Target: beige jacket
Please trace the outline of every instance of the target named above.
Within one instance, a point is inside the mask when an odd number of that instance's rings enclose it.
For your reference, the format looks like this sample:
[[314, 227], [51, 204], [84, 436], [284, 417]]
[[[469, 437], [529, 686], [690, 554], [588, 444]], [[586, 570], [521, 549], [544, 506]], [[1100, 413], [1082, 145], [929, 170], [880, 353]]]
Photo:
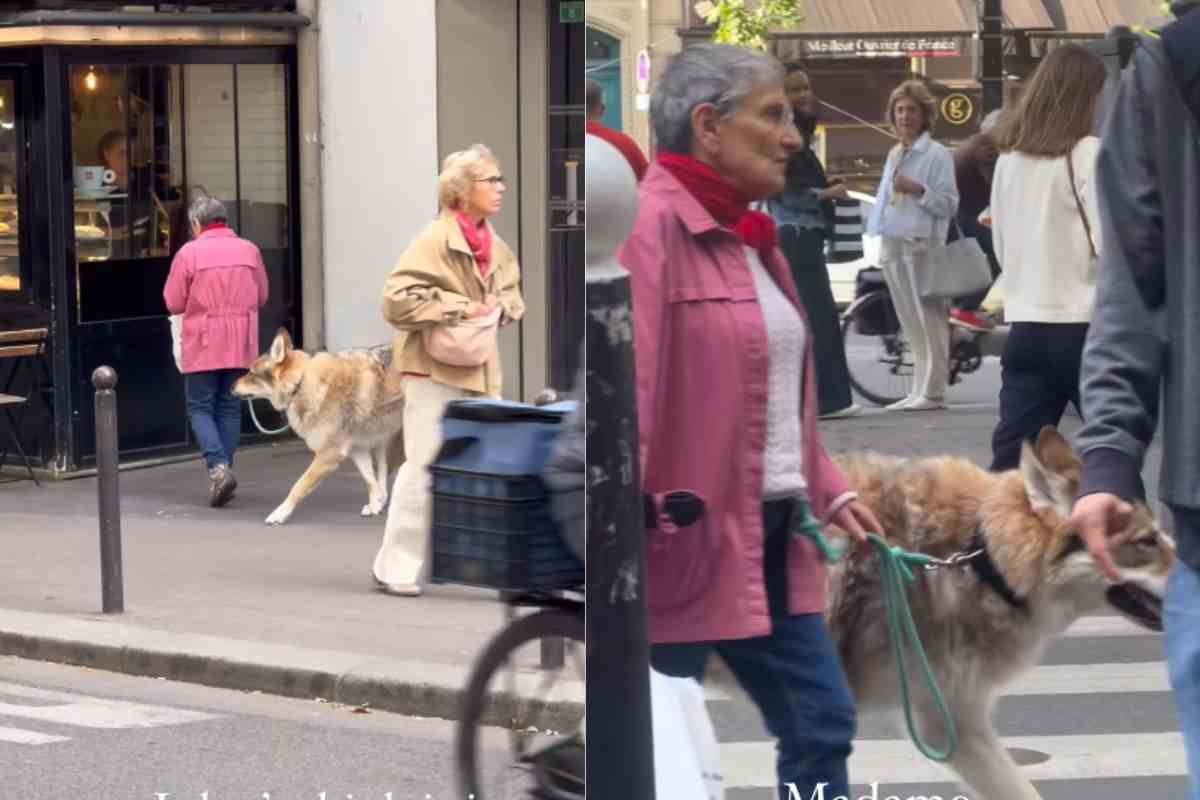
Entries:
[[401, 371], [429, 375], [433, 381], [499, 398], [502, 386], [502, 371], [499, 353], [481, 367], [456, 367], [437, 362], [427, 354], [420, 331], [436, 323], [461, 321], [471, 302], [483, 302], [489, 294], [497, 297], [502, 310], [502, 325], [522, 318], [525, 308], [520, 293], [520, 271], [515, 255], [492, 228], [492, 261], [486, 280], [480, 275], [476, 262], [454, 215], [445, 212], [424, 230], [400, 257], [389, 275], [383, 293], [383, 316], [398, 330], [393, 347], [395, 368]]

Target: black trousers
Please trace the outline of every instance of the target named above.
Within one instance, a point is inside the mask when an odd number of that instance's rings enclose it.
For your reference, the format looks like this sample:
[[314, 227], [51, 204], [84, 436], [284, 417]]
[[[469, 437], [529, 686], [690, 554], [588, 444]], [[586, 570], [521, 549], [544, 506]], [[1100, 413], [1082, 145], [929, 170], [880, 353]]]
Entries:
[[1001, 359], [1002, 381], [999, 400], [1000, 417], [992, 438], [993, 459], [991, 469], [995, 472], [1016, 468], [1019, 464], [1022, 441], [1033, 438], [1046, 425], [1058, 425], [1069, 401], [1080, 410], [1079, 385], [1082, 354], [1088, 327], [1087, 323], [1049, 323], [1017, 322], [1012, 324]]
[[813, 342], [813, 347], [817, 376], [819, 414], [827, 414], [847, 408], [852, 404], [851, 389], [839, 318], [824, 254], [824, 240], [822, 232], [814, 230], [799, 230], [793, 226], [784, 226], [780, 233], [780, 246], [789, 263], [791, 273], [806, 313]]

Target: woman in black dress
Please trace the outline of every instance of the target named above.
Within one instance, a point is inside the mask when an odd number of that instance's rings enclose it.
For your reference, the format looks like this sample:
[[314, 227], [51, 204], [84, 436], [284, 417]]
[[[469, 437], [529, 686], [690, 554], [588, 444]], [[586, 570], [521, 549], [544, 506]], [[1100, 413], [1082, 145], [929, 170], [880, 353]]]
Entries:
[[831, 287], [824, 249], [831, 226], [834, 199], [848, 199], [847, 190], [839, 181], [831, 185], [812, 146], [812, 139], [816, 126], [815, 100], [807, 73], [792, 66], [786, 76], [785, 87], [803, 145], [792, 157], [787, 168], [786, 187], [781, 194], [769, 200], [768, 208], [778, 227], [780, 246], [787, 258], [814, 337], [814, 351], [818, 382], [819, 416], [824, 419], [854, 416], [863, 410], [853, 400], [837, 310]]

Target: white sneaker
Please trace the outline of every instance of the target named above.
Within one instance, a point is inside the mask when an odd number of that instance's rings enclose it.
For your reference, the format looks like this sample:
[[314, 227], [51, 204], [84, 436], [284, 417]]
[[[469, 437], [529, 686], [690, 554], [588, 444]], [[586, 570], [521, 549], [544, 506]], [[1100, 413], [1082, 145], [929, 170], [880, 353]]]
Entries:
[[822, 415], [819, 415], [819, 419], [823, 420], [849, 418], [861, 414], [863, 410], [862, 406], [855, 404], [851, 405], [839, 410]]
[[944, 402], [923, 397], [919, 397], [902, 408], [901, 410], [908, 411], [915, 411], [938, 410], [944, 409], [947, 407]]
[[901, 400], [891, 404], [885, 407], [885, 410], [892, 411], [904, 410], [913, 402], [918, 398], [915, 396], [911, 395]]

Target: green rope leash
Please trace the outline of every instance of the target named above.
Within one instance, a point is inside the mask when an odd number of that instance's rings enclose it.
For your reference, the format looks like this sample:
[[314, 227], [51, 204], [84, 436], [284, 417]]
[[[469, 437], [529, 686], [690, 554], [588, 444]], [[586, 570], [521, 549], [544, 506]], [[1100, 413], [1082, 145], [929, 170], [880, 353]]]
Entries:
[[[910, 737], [920, 752], [931, 760], [942, 762], [948, 761], [957, 747], [957, 736], [953, 719], [935, 678], [912, 617], [905, 586], [916, 581], [911, 566], [922, 567], [941, 563], [932, 557], [917, 553], [912, 553], [890, 545], [879, 535], [869, 534], [868, 538], [878, 552], [882, 568], [889, 636], [898, 666], [905, 717]], [[935, 750], [920, 736], [913, 721], [908, 673], [904, 650], [905, 639], [917, 657], [918, 663], [945, 726], [947, 741], [945, 750]], [[834, 547], [823, 535], [820, 525], [811, 515], [806, 504], [799, 504], [803, 511], [803, 518], [794, 524], [794, 531], [811, 539], [829, 564], [841, 561], [850, 546]]]

